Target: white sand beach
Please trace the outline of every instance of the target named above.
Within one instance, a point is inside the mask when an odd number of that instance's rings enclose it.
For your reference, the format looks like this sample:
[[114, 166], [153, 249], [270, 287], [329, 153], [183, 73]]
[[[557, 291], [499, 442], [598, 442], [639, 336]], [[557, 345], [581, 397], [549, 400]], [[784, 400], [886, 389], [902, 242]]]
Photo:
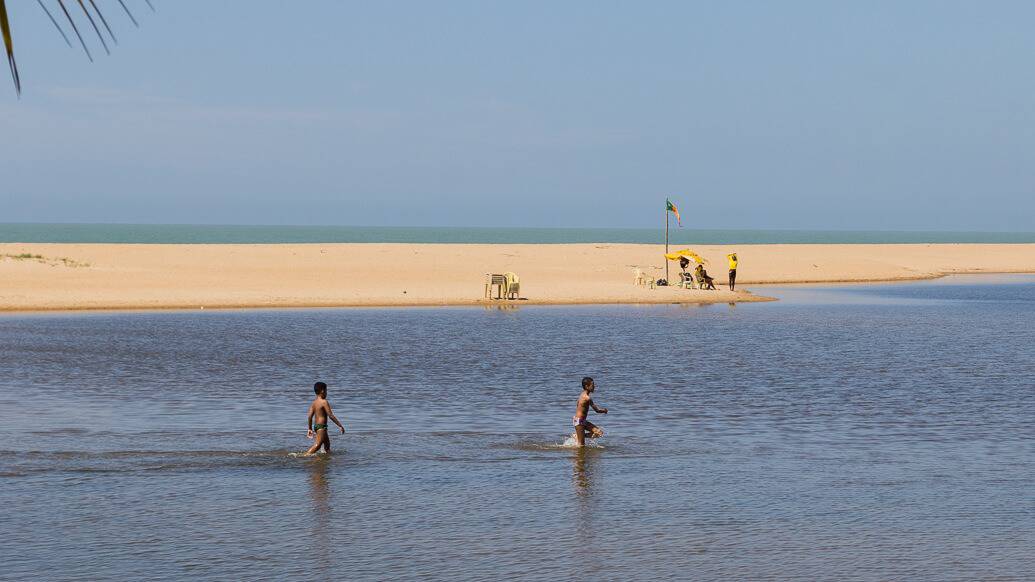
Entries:
[[[707, 269], [720, 285], [718, 292], [672, 288], [650, 289], [634, 285], [634, 269], [643, 269], [657, 278], [664, 277], [663, 246], [635, 244], [253, 244], [247, 245], [47, 244], [0, 244], [0, 311], [111, 309], [280, 308], [284, 307], [482, 305], [485, 274], [514, 271], [521, 279], [521, 304], [698, 303], [765, 300], [750, 287], [765, 283], [873, 282], [931, 278], [957, 273], [1035, 273], [1035, 244], [912, 244], [842, 245], [820, 244], [710, 246], [692, 247], [708, 261]], [[728, 292], [726, 254], [736, 250], [740, 259], [737, 293]], [[671, 280], [679, 267], [670, 263]]]

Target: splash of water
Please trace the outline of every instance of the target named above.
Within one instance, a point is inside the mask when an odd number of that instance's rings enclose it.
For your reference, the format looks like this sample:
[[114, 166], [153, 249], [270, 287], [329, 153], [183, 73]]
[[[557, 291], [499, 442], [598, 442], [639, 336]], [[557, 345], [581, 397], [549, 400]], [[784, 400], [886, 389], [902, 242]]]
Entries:
[[[561, 444], [557, 445], [558, 448], [578, 448], [576, 437], [573, 434], [568, 436]], [[597, 439], [586, 439], [584, 447], [589, 448], [604, 448], [602, 444], [599, 443]]]

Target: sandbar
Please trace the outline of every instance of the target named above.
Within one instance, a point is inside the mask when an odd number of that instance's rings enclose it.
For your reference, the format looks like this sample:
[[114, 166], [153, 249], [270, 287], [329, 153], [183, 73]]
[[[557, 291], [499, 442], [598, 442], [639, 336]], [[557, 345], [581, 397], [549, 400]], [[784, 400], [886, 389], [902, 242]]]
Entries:
[[[626, 244], [412, 244], [348, 243], [274, 244], [0, 244], [0, 311], [398, 306], [673, 303], [722, 303], [767, 300], [763, 292], [751, 293], [752, 284], [898, 281], [933, 278], [956, 273], [1035, 273], [1035, 244], [842, 244], [703, 245], [691, 247], [708, 261], [707, 268], [721, 288], [717, 291], [690, 290], [673, 287], [651, 289], [634, 284], [634, 269], [642, 269], [656, 279], [665, 277], [664, 245]], [[522, 300], [506, 302], [484, 300], [485, 274], [512, 271], [520, 275]], [[735, 294], [726, 288], [727, 271], [726, 254], [735, 250], [741, 260]], [[676, 279], [677, 265], [670, 263], [669, 278]]]

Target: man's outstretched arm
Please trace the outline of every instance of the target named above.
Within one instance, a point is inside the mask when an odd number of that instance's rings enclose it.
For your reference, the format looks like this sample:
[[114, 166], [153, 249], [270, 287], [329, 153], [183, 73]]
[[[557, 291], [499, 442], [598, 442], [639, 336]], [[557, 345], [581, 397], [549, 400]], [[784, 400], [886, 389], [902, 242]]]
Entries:
[[346, 431], [343, 425], [336, 417], [333, 413], [329, 404], [327, 406], [327, 410], [329, 418], [338, 426], [342, 434]]

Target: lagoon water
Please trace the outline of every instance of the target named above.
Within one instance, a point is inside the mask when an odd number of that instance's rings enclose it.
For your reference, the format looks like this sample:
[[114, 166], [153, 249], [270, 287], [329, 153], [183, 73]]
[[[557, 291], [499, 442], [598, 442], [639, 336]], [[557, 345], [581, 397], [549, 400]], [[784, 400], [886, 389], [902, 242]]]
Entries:
[[[19, 315], [0, 316], [0, 578], [16, 580], [329, 579], [837, 579], [1031, 579], [1035, 560], [1035, 277], [988, 277], [890, 285], [775, 288], [780, 303], [698, 306], [376, 309]], [[330, 383], [330, 400], [348, 429], [329, 456], [301, 459], [290, 454], [305, 448], [305, 413], [317, 378]], [[563, 446], [582, 374], [598, 378], [597, 401], [612, 413], [592, 418], [608, 432], [598, 445], [581, 452]]]

